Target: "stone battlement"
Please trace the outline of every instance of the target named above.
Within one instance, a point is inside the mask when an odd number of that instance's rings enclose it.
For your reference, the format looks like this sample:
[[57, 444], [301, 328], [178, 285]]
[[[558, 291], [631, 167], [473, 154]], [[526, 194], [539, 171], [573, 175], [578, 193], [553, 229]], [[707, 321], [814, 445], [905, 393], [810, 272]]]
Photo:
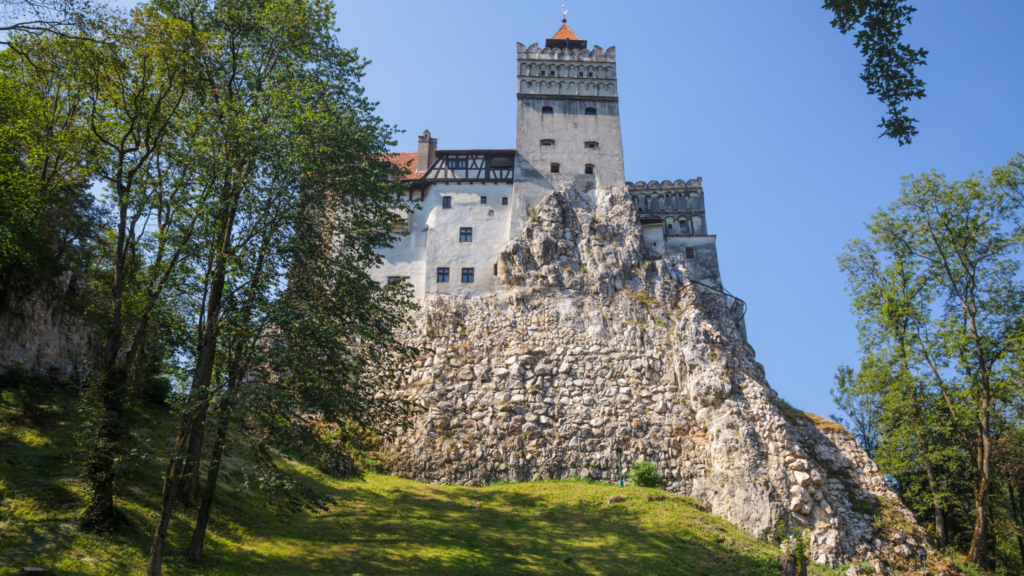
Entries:
[[591, 49], [566, 50], [561, 48], [540, 48], [537, 42], [528, 47], [521, 43], [517, 42], [517, 56], [519, 60], [560, 61], [577, 61], [615, 63], [615, 47], [611, 47], [606, 50], [596, 45]]

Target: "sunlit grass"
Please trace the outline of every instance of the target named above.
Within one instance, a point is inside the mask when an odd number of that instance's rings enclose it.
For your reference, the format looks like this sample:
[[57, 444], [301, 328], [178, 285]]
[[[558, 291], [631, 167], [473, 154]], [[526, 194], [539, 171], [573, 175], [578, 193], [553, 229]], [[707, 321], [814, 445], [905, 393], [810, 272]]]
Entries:
[[[242, 482], [241, 460], [235, 454], [214, 507], [203, 567], [192, 565], [181, 554], [191, 536], [192, 510], [179, 510], [171, 527], [171, 543], [165, 574], [239, 575], [382, 574], [468, 575], [515, 574], [586, 574], [777, 575], [776, 548], [754, 539], [724, 521], [703, 513], [695, 501], [653, 489], [625, 488], [574, 481], [503, 484], [479, 488], [430, 485], [383, 475], [369, 475], [363, 480], [336, 480], [298, 462], [282, 462], [290, 471], [336, 502], [323, 514], [281, 512], [270, 506], [261, 494], [247, 490]], [[52, 405], [34, 419], [19, 418], [8, 402], [0, 405], [0, 567], [45, 566], [62, 576], [138, 574], [144, 565], [156, 519], [160, 479], [170, 435], [170, 419], [154, 413], [146, 452], [151, 459], [142, 464], [118, 496], [129, 525], [117, 535], [100, 536], [81, 532], [76, 521], [84, 507], [85, 487], [77, 477], [81, 455], [75, 445], [76, 417], [71, 398], [54, 397]], [[624, 503], [606, 504], [611, 495], [627, 495]]]

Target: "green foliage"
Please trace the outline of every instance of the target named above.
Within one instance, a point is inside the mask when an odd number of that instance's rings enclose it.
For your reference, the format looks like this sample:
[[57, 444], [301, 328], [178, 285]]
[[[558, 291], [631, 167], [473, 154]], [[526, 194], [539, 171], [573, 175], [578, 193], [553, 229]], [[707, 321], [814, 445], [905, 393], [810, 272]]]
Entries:
[[809, 559], [810, 545], [810, 541], [808, 533], [798, 526], [788, 526], [780, 519], [776, 532], [780, 540], [780, 546], [783, 553], [801, 563], [806, 563]]
[[869, 95], [875, 95], [887, 106], [888, 117], [884, 117], [879, 125], [884, 131], [880, 136], [887, 136], [896, 140], [900, 145], [909, 144], [918, 131], [915, 125], [917, 119], [907, 116], [906, 101], [925, 98], [924, 81], [916, 77], [915, 68], [926, 64], [927, 50], [911, 48], [908, 44], [900, 44], [904, 26], [910, 24], [916, 8], [909, 5], [906, 0], [825, 0], [823, 8], [832, 12], [835, 16], [830, 24], [844, 34], [856, 29], [855, 44], [865, 58], [864, 70], [860, 77], [866, 84]]
[[873, 215], [868, 227], [871, 238], [852, 241], [839, 260], [853, 298], [863, 356], [858, 371], [841, 366], [832, 395], [870, 445], [877, 436], [876, 458], [882, 470], [921, 521], [933, 525], [937, 538], [967, 552], [971, 561], [986, 566], [990, 558], [985, 530], [974, 530], [989, 511], [988, 504], [975, 506], [975, 494], [985, 503], [997, 486], [991, 473], [993, 440], [1000, 428], [1019, 429], [1021, 421], [1014, 410], [1024, 390], [1016, 374], [1024, 327], [1024, 284], [1020, 280], [1021, 217], [1014, 193], [1021, 162], [1021, 155], [995, 170], [990, 177], [978, 176], [953, 182], [934, 172], [905, 180], [901, 197], [888, 208]]
[[647, 461], [641, 461], [633, 463], [626, 477], [628, 481], [631, 485], [648, 488], [662, 488], [667, 482], [659, 475], [657, 466], [651, 462]]

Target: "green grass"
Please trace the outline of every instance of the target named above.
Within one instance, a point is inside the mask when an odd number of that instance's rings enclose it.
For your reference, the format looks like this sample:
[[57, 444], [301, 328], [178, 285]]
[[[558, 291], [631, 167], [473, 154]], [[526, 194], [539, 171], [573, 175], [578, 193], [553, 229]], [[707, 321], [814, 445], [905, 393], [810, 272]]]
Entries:
[[[653, 501], [648, 498], [668, 494], [655, 489], [625, 488], [575, 481], [502, 484], [479, 488], [429, 485], [382, 475], [369, 475], [363, 480], [335, 480], [297, 462], [283, 462], [289, 471], [335, 502], [324, 514], [283, 512], [268, 505], [264, 495], [245, 489], [237, 456], [226, 465], [224, 488], [218, 495], [202, 568], [191, 564], [179, 555], [191, 534], [192, 511], [181, 509], [172, 524], [170, 548], [165, 574], [241, 575], [382, 574], [489, 575], [494, 574], [584, 574], [777, 575], [776, 549], [701, 511], [694, 500], [673, 496]], [[55, 396], [31, 418], [23, 417], [7, 391], [0, 403], [0, 567], [45, 566], [61, 576], [139, 574], [145, 561], [155, 520], [161, 470], [169, 443], [170, 422], [166, 414], [154, 413], [142, 449], [151, 459], [142, 463], [120, 492], [117, 503], [127, 514], [128, 526], [116, 535], [101, 536], [81, 532], [76, 521], [84, 506], [84, 486], [77, 476], [81, 455], [74, 445], [77, 417], [72, 398]], [[606, 504], [612, 495], [627, 495], [625, 503]], [[814, 567], [813, 574], [828, 574]]]

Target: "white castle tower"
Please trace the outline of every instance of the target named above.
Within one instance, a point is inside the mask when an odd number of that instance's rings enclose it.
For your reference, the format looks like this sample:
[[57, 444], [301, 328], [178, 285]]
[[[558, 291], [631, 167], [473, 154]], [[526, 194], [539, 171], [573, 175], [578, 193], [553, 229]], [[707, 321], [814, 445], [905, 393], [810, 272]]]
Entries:
[[396, 231], [407, 232], [390, 248], [379, 250], [386, 262], [372, 273], [380, 282], [410, 282], [417, 297], [436, 292], [472, 296], [493, 293], [504, 289], [497, 276], [497, 257], [510, 239], [516, 237], [529, 219], [531, 209], [561, 184], [571, 182], [580, 190], [627, 185], [636, 204], [645, 241], [653, 255], [683, 259], [692, 279], [722, 290], [714, 236], [707, 234], [702, 179], [629, 182], [625, 180], [614, 48], [589, 47], [563, 20], [560, 28], [543, 46], [517, 44], [516, 74], [517, 114], [515, 149], [438, 149], [438, 140], [427, 130], [420, 136], [418, 151], [392, 154], [394, 164], [412, 173], [402, 177], [410, 201], [418, 199], [420, 209], [396, 226]]
[[513, 219], [510, 236], [516, 236], [527, 220], [529, 208], [563, 183], [573, 182], [581, 189], [603, 186], [623, 185], [625, 181], [617, 89], [615, 48], [605, 50], [598, 46], [588, 51], [587, 41], [579, 38], [563, 18], [562, 25], [542, 50], [536, 43], [528, 47], [517, 42], [517, 116]]

